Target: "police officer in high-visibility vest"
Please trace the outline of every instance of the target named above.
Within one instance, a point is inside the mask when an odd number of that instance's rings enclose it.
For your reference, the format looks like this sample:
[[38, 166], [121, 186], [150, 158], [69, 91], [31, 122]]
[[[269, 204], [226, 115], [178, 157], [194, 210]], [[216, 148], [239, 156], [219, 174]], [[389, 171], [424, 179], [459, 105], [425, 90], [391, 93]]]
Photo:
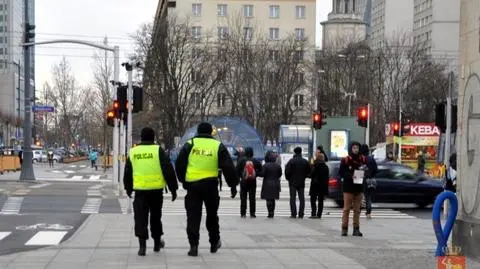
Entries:
[[234, 198], [237, 193], [236, 187], [239, 182], [232, 159], [226, 147], [212, 136], [213, 129], [210, 123], [203, 122], [199, 124], [197, 131], [197, 135], [186, 143], [181, 150], [176, 161], [175, 166], [178, 178], [187, 192], [185, 199], [185, 207], [187, 214], [187, 233], [190, 246], [188, 256], [198, 256], [199, 234], [202, 212], [203, 203], [205, 203], [206, 213], [206, 227], [209, 234], [210, 252], [215, 254], [221, 246], [219, 227], [218, 211], [220, 199], [218, 188], [218, 169], [222, 170], [226, 183], [231, 189], [231, 197]]
[[154, 144], [155, 134], [152, 128], [146, 127], [141, 130], [141, 143], [137, 146], [130, 149], [129, 156], [126, 163], [124, 177], [124, 186], [127, 194], [130, 198], [134, 190], [135, 194], [133, 205], [135, 226], [135, 234], [138, 238], [140, 247], [138, 253], [139, 256], [146, 256], [146, 242], [149, 238], [148, 227], [149, 213], [150, 215], [150, 226], [151, 236], [154, 241], [154, 252], [158, 252], [165, 246], [165, 242], [160, 238], [163, 234], [163, 229], [161, 219], [162, 215], [163, 197], [164, 188], [168, 185], [172, 195], [172, 201], [176, 200], [178, 185], [176, 175], [172, 164], [169, 157], [160, 146]]

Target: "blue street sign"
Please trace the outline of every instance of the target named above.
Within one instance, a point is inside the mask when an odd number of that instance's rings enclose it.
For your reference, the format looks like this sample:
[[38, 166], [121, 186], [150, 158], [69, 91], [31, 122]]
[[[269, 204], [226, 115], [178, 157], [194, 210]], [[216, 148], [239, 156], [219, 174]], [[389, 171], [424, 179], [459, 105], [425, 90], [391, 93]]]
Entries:
[[33, 111], [36, 112], [55, 112], [55, 108], [52, 106], [33, 106]]

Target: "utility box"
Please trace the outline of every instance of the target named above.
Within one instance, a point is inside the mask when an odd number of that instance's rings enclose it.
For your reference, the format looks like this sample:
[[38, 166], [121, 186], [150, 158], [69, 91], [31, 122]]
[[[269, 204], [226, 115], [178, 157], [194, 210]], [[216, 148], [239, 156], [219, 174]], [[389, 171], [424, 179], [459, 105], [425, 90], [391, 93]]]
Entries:
[[321, 144], [328, 156], [329, 160], [337, 160], [343, 158], [348, 154], [349, 144], [353, 141], [359, 142], [361, 144], [365, 143], [365, 136], [366, 128], [358, 126], [356, 117], [331, 117], [327, 118], [327, 124], [320, 129], [315, 131], [314, 149]]

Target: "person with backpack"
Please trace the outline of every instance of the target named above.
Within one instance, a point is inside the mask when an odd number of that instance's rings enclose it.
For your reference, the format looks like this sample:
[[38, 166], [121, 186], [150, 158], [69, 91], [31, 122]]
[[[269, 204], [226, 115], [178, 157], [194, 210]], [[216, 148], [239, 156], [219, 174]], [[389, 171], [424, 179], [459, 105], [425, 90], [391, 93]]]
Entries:
[[298, 192], [298, 194], [300, 203], [298, 213], [298, 218], [304, 218], [305, 200], [305, 182], [306, 178], [310, 175], [310, 170], [311, 170], [309, 161], [303, 158], [302, 154], [302, 150], [299, 146], [294, 149], [294, 154], [293, 158], [289, 160], [285, 167], [285, 175], [286, 179], [289, 183], [290, 200], [290, 204], [291, 218], [297, 218], [296, 196]]
[[366, 159], [366, 164], [367, 168], [365, 176], [364, 187], [365, 188], [364, 192], [366, 207], [366, 215], [367, 219], [371, 219], [372, 205], [372, 200], [377, 184], [375, 177], [378, 170], [377, 164], [374, 158], [370, 153], [370, 149], [369, 149], [368, 145], [364, 144], [359, 148], [361, 153]]
[[273, 218], [275, 209], [275, 200], [278, 200], [281, 189], [281, 184], [280, 180], [282, 175], [282, 169], [280, 165], [276, 162], [277, 158], [276, 154], [272, 151], [268, 151], [265, 156], [265, 164], [263, 165], [262, 172], [263, 179], [261, 191], [261, 199], [266, 200], [266, 205], [268, 213], [267, 218]]
[[248, 195], [250, 206], [250, 217], [255, 219], [256, 215], [256, 190], [257, 184], [256, 180], [257, 176], [261, 173], [262, 168], [262, 164], [257, 160], [253, 158], [254, 154], [252, 147], [247, 147], [244, 152], [245, 156], [238, 160], [236, 169], [238, 174], [240, 178], [240, 197], [241, 201], [240, 212], [242, 218], [246, 218], [247, 200], [247, 195]]

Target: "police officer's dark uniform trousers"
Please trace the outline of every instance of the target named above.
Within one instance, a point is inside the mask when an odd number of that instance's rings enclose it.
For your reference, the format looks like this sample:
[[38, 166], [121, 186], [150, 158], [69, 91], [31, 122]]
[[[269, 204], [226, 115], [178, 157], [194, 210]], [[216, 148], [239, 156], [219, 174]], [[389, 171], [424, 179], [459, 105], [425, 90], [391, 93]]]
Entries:
[[175, 165], [177, 174], [179, 180], [187, 191], [185, 199], [185, 208], [187, 212], [187, 233], [190, 246], [189, 256], [197, 256], [198, 252], [200, 223], [201, 223], [203, 202], [205, 204], [206, 212], [206, 227], [209, 234], [210, 252], [215, 253], [221, 246], [219, 227], [218, 211], [220, 198], [218, 188], [218, 169], [222, 169], [227, 184], [231, 189], [233, 199], [237, 192], [238, 179], [233, 162], [228, 151], [225, 146], [211, 136], [212, 132], [212, 126], [208, 123], [200, 123], [197, 130], [198, 135], [190, 140], [184, 145], [179, 154]]
[[150, 226], [151, 236], [154, 241], [154, 251], [158, 252], [165, 244], [161, 237], [163, 234], [163, 229], [161, 219], [162, 215], [163, 197], [164, 189], [167, 183], [172, 195], [172, 202], [176, 199], [176, 192], [178, 185], [175, 172], [169, 158], [160, 146], [153, 144], [154, 137], [154, 131], [150, 128], [144, 128], [142, 131], [142, 142], [139, 146], [135, 147], [130, 150], [129, 157], [126, 164], [124, 178], [124, 185], [128, 196], [131, 197], [132, 191], [135, 191], [135, 196], [133, 204], [135, 227], [135, 235], [138, 237], [140, 246], [138, 253], [139, 256], [145, 256], [146, 252], [146, 242], [149, 238], [148, 231], [148, 222], [150, 213]]

